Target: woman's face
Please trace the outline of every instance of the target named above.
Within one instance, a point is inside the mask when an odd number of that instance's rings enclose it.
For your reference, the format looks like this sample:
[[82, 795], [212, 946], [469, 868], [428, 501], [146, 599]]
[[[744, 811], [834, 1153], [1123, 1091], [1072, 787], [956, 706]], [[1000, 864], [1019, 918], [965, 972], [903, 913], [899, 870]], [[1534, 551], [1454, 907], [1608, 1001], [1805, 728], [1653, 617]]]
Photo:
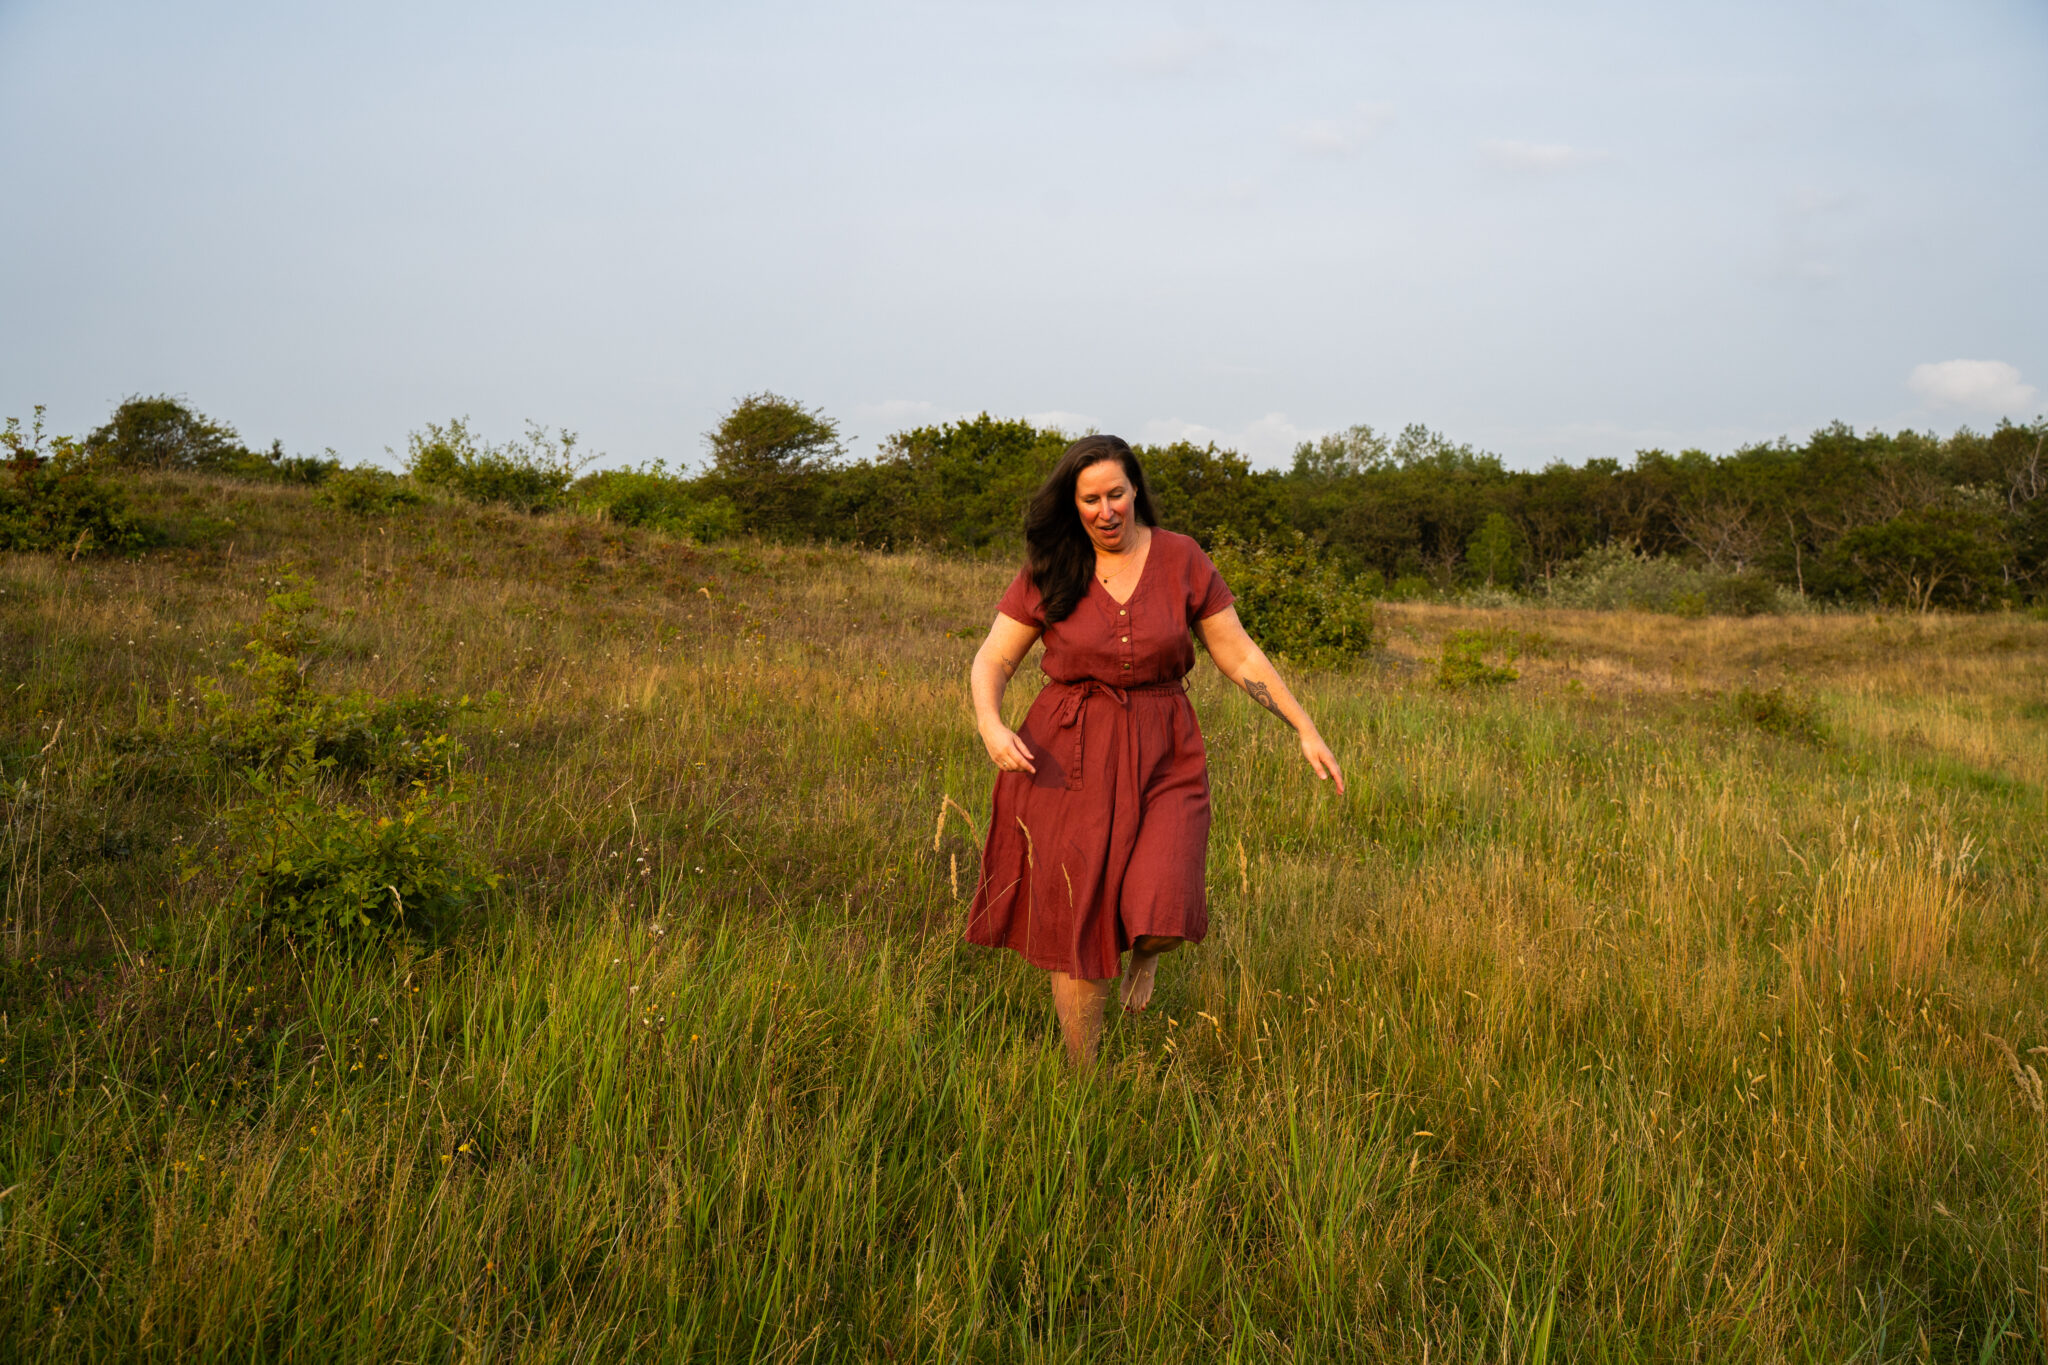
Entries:
[[1075, 485], [1075, 504], [1080, 520], [1098, 551], [1114, 554], [1125, 553], [1134, 547], [1136, 522], [1132, 484], [1120, 459], [1110, 458], [1097, 461], [1080, 471]]

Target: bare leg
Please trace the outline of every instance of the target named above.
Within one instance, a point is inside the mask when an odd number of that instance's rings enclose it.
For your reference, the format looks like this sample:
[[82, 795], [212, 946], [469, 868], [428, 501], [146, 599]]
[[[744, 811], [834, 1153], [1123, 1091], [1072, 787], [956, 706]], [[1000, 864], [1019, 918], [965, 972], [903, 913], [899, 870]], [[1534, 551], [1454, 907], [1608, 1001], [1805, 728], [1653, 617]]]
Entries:
[[1133, 941], [1129, 968], [1125, 974], [1121, 991], [1122, 1006], [1127, 1013], [1141, 1012], [1147, 1007], [1152, 994], [1159, 957], [1183, 944], [1184, 938], [1164, 935], [1144, 935]]
[[1095, 1060], [1103, 1026], [1105, 1008], [1111, 987], [1111, 981], [1090, 981], [1053, 970], [1050, 974], [1053, 999], [1064, 1037], [1069, 1063], [1077, 1068], [1091, 1066]]

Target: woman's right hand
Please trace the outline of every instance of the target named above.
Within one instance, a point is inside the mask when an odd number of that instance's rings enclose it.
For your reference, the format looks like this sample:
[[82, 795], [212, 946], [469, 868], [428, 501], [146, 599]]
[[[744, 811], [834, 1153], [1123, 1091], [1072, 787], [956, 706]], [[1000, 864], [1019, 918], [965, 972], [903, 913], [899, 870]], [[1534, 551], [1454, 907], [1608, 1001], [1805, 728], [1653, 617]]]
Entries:
[[981, 735], [992, 762], [1000, 769], [1007, 772], [1021, 771], [1035, 775], [1036, 770], [1030, 750], [1017, 733], [998, 723], [982, 727]]

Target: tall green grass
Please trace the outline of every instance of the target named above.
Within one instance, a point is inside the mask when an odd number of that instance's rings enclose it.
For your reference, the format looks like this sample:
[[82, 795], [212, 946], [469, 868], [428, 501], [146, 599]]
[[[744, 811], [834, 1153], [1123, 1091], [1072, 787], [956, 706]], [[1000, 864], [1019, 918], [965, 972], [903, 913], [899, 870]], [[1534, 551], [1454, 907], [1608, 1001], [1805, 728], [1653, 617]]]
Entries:
[[[2025, 718], [2048, 674], [2048, 626], [2009, 619], [1692, 621], [1620, 615], [1385, 608], [1390, 647], [1371, 667], [1299, 680], [1353, 782], [1342, 801], [1309, 778], [1278, 728], [1207, 674], [1196, 682], [1215, 784], [1211, 939], [1168, 960], [1150, 1013], [1113, 1022], [1097, 1073], [1065, 1072], [1041, 973], [958, 942], [990, 781], [964, 703], [965, 666], [1011, 565], [754, 547], [707, 551], [587, 522], [431, 505], [383, 521], [335, 522], [300, 493], [166, 477], [145, 494], [190, 536], [138, 563], [0, 559], [8, 905], [0, 1012], [0, 1339], [14, 1358], [933, 1360], [2030, 1360], [2048, 1337], [2048, 1133], [2039, 1086], [2048, 725]], [[225, 888], [182, 851], [218, 843], [234, 777], [179, 746], [197, 676], [222, 673], [286, 560], [315, 581], [329, 623], [322, 686], [498, 697], [457, 720], [476, 783], [465, 834], [506, 880], [487, 914], [446, 940], [352, 958], [255, 939], [221, 909]], [[1444, 692], [1432, 670], [1446, 634], [1515, 629], [1521, 680], [1488, 693]], [[1823, 722], [1818, 742], [1756, 724], [1730, 697], [1776, 687]]]

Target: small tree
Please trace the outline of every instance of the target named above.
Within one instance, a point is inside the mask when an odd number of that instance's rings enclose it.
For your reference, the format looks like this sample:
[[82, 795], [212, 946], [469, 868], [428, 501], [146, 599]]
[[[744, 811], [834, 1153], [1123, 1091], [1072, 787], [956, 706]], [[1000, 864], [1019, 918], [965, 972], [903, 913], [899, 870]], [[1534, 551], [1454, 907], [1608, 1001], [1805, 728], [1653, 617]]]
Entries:
[[262, 460], [245, 448], [233, 428], [210, 420], [174, 397], [160, 395], [154, 397], [130, 396], [117, 407], [107, 423], [90, 433], [83, 444], [96, 463], [140, 469], [227, 472]]
[[816, 514], [821, 476], [844, 452], [836, 423], [822, 413], [770, 391], [744, 396], [705, 439], [712, 457], [711, 482], [734, 503], [749, 524], [744, 528], [765, 535], [799, 538], [817, 534]]
[[1486, 587], [1513, 586], [1521, 579], [1522, 537], [1517, 527], [1506, 515], [1497, 511], [1490, 513], [1469, 539], [1466, 550], [1466, 566], [1473, 579]]

